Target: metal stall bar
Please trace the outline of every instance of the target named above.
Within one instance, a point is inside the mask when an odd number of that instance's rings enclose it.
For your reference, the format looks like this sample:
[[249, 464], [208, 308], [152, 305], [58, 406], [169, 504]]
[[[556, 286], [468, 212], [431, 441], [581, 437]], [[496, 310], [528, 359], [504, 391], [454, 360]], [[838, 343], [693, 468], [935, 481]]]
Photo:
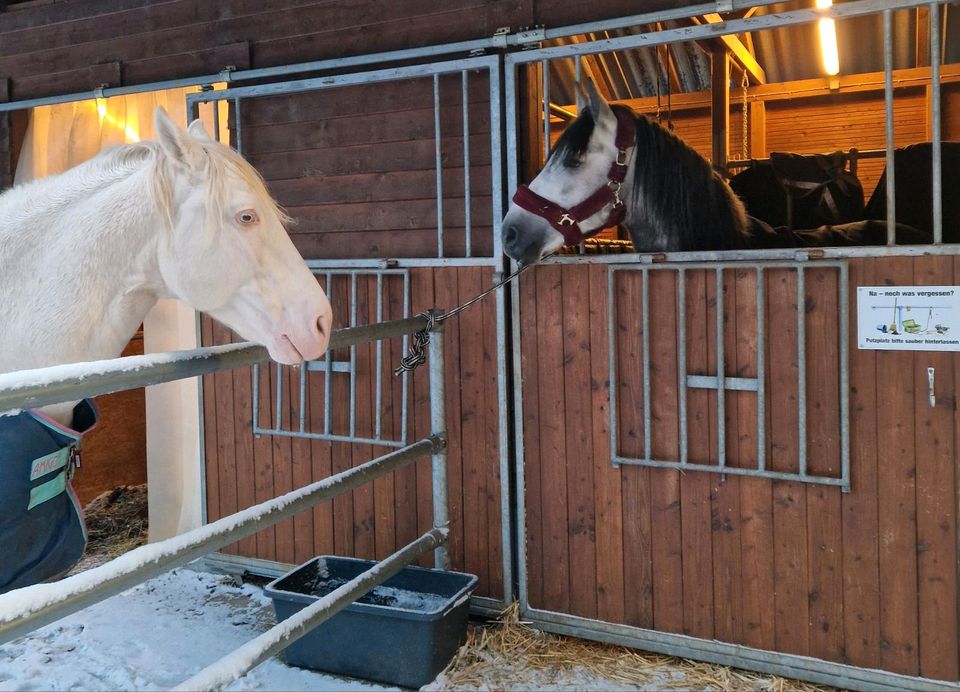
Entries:
[[[401, 412], [401, 427], [400, 442], [405, 445], [407, 442], [408, 420], [408, 389], [409, 377], [406, 373], [401, 379], [401, 395], [402, 399]], [[403, 275], [403, 307], [404, 315], [410, 314], [410, 276], [408, 272]], [[401, 348], [403, 353], [409, 353], [409, 335], [404, 333], [401, 343]]]
[[341, 473], [316, 482], [167, 540], [137, 548], [108, 563], [51, 584], [41, 584], [0, 595], [0, 643], [4, 643], [176, 567], [187, 563], [331, 498], [399, 469], [419, 458], [434, 453], [446, 445], [443, 435], [432, 435], [401, 450], [392, 452]]
[[[328, 348], [324, 356], [325, 373], [324, 380], [324, 434], [329, 435], [332, 433], [332, 406], [330, 405], [332, 396], [332, 348]], [[331, 293], [333, 281], [331, 272], [326, 272], [326, 295], [331, 297]], [[258, 401], [255, 397], [254, 402]]]
[[931, 128], [932, 150], [932, 195], [933, 243], [938, 244], [943, 242], [942, 173], [942, 151], [941, 140], [942, 134], [940, 74], [940, 9], [938, 3], [934, 2], [929, 5], [929, 15], [930, 27], [929, 31], [931, 75]]
[[174, 688], [179, 691], [218, 690], [245, 675], [252, 669], [281, 651], [348, 606], [361, 596], [398, 573], [422, 554], [435, 547], [439, 550], [446, 545], [448, 530], [435, 528], [359, 575], [209, 666]]
[[[304, 433], [306, 429], [307, 389], [307, 373], [310, 367], [301, 367], [299, 370], [299, 431]], [[380, 318], [378, 322], [382, 321]]]
[[[445, 403], [446, 389], [443, 335], [442, 330], [432, 332], [429, 347], [431, 430], [445, 430]], [[445, 530], [449, 523], [449, 516], [447, 466], [448, 454], [445, 446], [436, 450], [432, 456], [433, 492], [433, 517], [434, 527]], [[450, 558], [448, 548], [445, 543], [436, 547], [434, 558], [436, 569], [450, 570]]]
[[[357, 360], [356, 345], [351, 345], [350, 349], [349, 392], [350, 411], [349, 412], [349, 435], [352, 439], [356, 434], [356, 411], [357, 379], [356, 374]], [[357, 323], [357, 276], [354, 272], [351, 276], [351, 297], [350, 326], [355, 327]]]
[[235, 139], [234, 148], [239, 154], [243, 155], [242, 138], [242, 119], [240, 115], [240, 99], [238, 98], [233, 99], [235, 119]]
[[688, 455], [687, 434], [688, 430], [687, 409], [688, 383], [687, 371], [686, 334], [686, 273], [683, 267], [679, 267], [677, 275], [678, 277], [677, 292], [678, 344], [678, 389], [680, 465], [685, 468], [688, 463]]
[[[267, 348], [251, 342], [231, 344], [176, 352], [124, 357], [113, 359], [0, 374], [0, 411], [38, 407], [186, 378], [222, 370], [252, 365], [269, 359]], [[416, 332], [426, 327], [426, 318], [419, 316], [399, 320], [338, 330], [331, 334], [329, 349], [335, 349], [373, 340], [396, 337]]]
[[765, 279], [763, 266], [756, 266], [756, 322], [757, 326], [756, 347], [756, 358], [757, 394], [756, 402], [757, 414], [757, 469], [761, 471], [765, 470], [766, 464], [766, 367], [765, 363], [766, 341]]
[[277, 394], [275, 402], [275, 410], [274, 427], [279, 428], [282, 422], [282, 399], [283, 387], [282, 366], [280, 363], [276, 363], [274, 367], [276, 375]]
[[715, 272], [716, 287], [715, 292], [716, 327], [716, 369], [717, 425], [718, 465], [721, 470], [726, 466], [726, 434], [725, 393], [726, 379], [724, 361], [724, 320], [723, 275], [724, 269], [721, 265]]
[[[610, 266], [607, 273], [607, 304], [608, 326], [608, 374], [610, 392], [609, 401], [610, 418], [611, 422], [609, 431], [611, 453], [614, 458], [619, 453], [617, 419], [617, 403], [616, 390], [618, 379], [617, 373], [619, 372], [615, 335], [617, 331], [615, 316], [616, 311], [615, 290], [615, 267]], [[518, 401], [516, 406], [518, 419], [522, 410], [521, 402]], [[515, 354], [515, 367], [519, 367], [520, 360], [519, 354]], [[517, 348], [519, 349], [519, 335], [515, 333]], [[524, 538], [521, 534], [520, 538], [522, 546]], [[523, 424], [518, 421], [518, 426]], [[522, 430], [522, 426], [517, 429]], [[520, 513], [521, 518], [524, 513]], [[614, 466], [618, 465], [614, 462]]]
[[549, 158], [551, 150], [550, 133], [551, 129], [550, 124], [550, 89], [549, 66], [549, 60], [545, 59], [541, 61], [542, 95], [543, 111], [544, 161]]
[[840, 405], [841, 477], [846, 481], [842, 488], [842, 492], [850, 492], [850, 435], [849, 396], [849, 352], [848, 348], [849, 340], [850, 319], [849, 310], [849, 271], [847, 263], [839, 264], [839, 280], [840, 332], [838, 347], [840, 358]]
[[434, 106], [435, 148], [436, 188], [437, 222], [437, 241], [438, 257], [444, 257], [443, 227], [443, 202], [442, 169], [441, 128], [439, 82], [439, 73], [433, 73], [433, 94]]
[[653, 455], [651, 444], [651, 431], [652, 420], [651, 409], [650, 364], [649, 307], [649, 271], [642, 269], [641, 273], [642, 281], [642, 317], [641, 327], [642, 333], [642, 365], [643, 387], [643, 420], [644, 428], [643, 441], [645, 458], [652, 459]]
[[892, 247], [896, 242], [895, 234], [896, 208], [895, 183], [894, 105], [894, 99], [892, 73], [893, 69], [892, 22], [892, 10], [886, 9], [883, 14], [884, 71], [885, 75], [884, 98], [885, 107], [886, 191], [887, 245]]
[[471, 257], [472, 249], [471, 189], [470, 168], [471, 164], [469, 139], [470, 135], [469, 114], [468, 70], [463, 70], [461, 74], [462, 92], [463, 162], [464, 170], [463, 176], [464, 194], [465, 236], [465, 257]]
[[798, 441], [798, 453], [799, 475], [805, 479], [807, 475], [807, 420], [806, 397], [807, 390], [806, 373], [806, 350], [805, 319], [806, 304], [805, 293], [805, 268], [802, 264], [796, 268], [796, 277], [797, 365], [798, 394], [797, 399]]
[[[381, 438], [382, 428], [382, 378], [383, 374], [382, 369], [383, 354], [382, 341], [378, 341], [376, 345], [375, 378], [376, 376], [375, 389], [375, 438]], [[379, 324], [383, 319], [383, 273], [377, 273], [377, 282], [376, 320]], [[405, 406], [406, 402], [405, 399], [402, 405]]]

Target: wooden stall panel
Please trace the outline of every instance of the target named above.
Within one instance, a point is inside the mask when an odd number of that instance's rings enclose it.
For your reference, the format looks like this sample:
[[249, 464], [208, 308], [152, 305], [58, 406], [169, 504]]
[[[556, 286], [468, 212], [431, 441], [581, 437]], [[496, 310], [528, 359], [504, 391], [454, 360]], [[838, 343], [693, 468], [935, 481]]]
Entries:
[[[454, 567], [480, 576], [480, 594], [503, 597], [498, 425], [496, 330], [492, 300], [447, 323], [444, 332], [446, 352], [451, 550]], [[249, 368], [214, 376], [214, 387], [205, 386], [207, 424], [206, 458], [208, 481], [208, 520], [212, 520], [294, 488], [363, 463], [391, 450], [379, 445], [292, 439], [268, 434], [252, 435], [251, 376]], [[303, 561], [315, 554], [333, 554], [382, 559], [432, 525], [432, 490], [429, 456], [404, 469], [242, 541], [227, 552], [286, 563]], [[411, 300], [414, 311], [438, 305], [448, 307], [490, 285], [489, 270], [466, 268], [413, 270]], [[376, 345], [357, 347], [354, 435], [373, 437], [376, 400]], [[400, 341], [383, 343], [382, 432], [386, 438], [400, 434], [402, 389], [391, 371], [400, 357]], [[408, 395], [408, 440], [430, 433], [429, 386], [423, 372], [414, 375]], [[350, 435], [350, 375], [334, 372], [331, 384], [331, 433]], [[280, 422], [284, 429], [298, 429], [300, 414], [298, 370], [281, 368], [284, 390]], [[309, 374], [305, 418], [313, 432], [324, 431], [324, 374]], [[276, 367], [260, 367], [260, 425], [266, 428], [275, 425]], [[360, 275], [356, 288], [359, 307], [355, 319], [357, 325], [376, 322], [376, 277]], [[402, 316], [403, 284], [399, 275], [384, 279], [383, 320]], [[333, 304], [347, 306], [352, 289], [349, 276], [335, 275], [330, 293]], [[205, 344], [230, 341], [231, 335], [215, 326], [204, 330]], [[349, 309], [335, 311], [335, 329], [351, 324]], [[349, 349], [337, 349], [333, 360], [349, 361]]]
[[[244, 153], [265, 178], [272, 193], [297, 222], [290, 230], [295, 244], [305, 257], [318, 259], [401, 258], [438, 256], [438, 215], [434, 97], [432, 77], [393, 82], [328, 89], [286, 96], [260, 98], [242, 102], [241, 115]], [[461, 257], [466, 255], [466, 224], [469, 215], [472, 256], [489, 256], [492, 251], [489, 82], [486, 72], [467, 73], [469, 168], [465, 167], [462, 77], [458, 74], [440, 77], [440, 116], [443, 255]], [[466, 208], [465, 179], [469, 176], [470, 208]]]

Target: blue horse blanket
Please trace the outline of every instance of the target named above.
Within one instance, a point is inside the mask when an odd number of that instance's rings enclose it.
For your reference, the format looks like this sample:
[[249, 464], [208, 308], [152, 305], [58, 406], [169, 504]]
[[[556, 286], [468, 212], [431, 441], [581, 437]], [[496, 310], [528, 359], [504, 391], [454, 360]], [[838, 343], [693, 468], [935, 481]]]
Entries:
[[65, 573], [79, 561], [85, 550], [87, 538], [82, 510], [70, 482], [79, 463], [80, 438], [96, 424], [98, 413], [92, 401], [84, 400], [75, 407], [72, 428], [62, 426], [35, 410], [23, 411], [16, 415], [0, 416], [0, 586], [0, 593], [51, 579]]

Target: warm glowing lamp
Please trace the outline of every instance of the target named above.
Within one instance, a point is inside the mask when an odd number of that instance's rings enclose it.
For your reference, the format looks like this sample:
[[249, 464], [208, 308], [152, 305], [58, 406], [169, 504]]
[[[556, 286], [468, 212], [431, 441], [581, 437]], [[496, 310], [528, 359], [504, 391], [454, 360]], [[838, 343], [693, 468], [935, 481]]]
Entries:
[[[831, 18], [822, 18], [818, 21], [818, 25], [823, 66], [826, 73], [831, 76], [836, 76], [839, 72], [839, 59], [837, 43], [835, 19]], [[832, 6], [832, 0], [816, 0], [816, 9], [826, 9]]]

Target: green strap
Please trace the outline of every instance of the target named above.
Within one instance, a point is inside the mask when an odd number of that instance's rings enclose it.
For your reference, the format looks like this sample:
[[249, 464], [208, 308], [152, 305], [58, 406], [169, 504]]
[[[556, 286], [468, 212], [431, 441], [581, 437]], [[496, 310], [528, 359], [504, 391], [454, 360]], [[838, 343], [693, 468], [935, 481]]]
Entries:
[[66, 490], [67, 482], [67, 472], [63, 471], [51, 480], [31, 489], [28, 510], [58, 496]]

